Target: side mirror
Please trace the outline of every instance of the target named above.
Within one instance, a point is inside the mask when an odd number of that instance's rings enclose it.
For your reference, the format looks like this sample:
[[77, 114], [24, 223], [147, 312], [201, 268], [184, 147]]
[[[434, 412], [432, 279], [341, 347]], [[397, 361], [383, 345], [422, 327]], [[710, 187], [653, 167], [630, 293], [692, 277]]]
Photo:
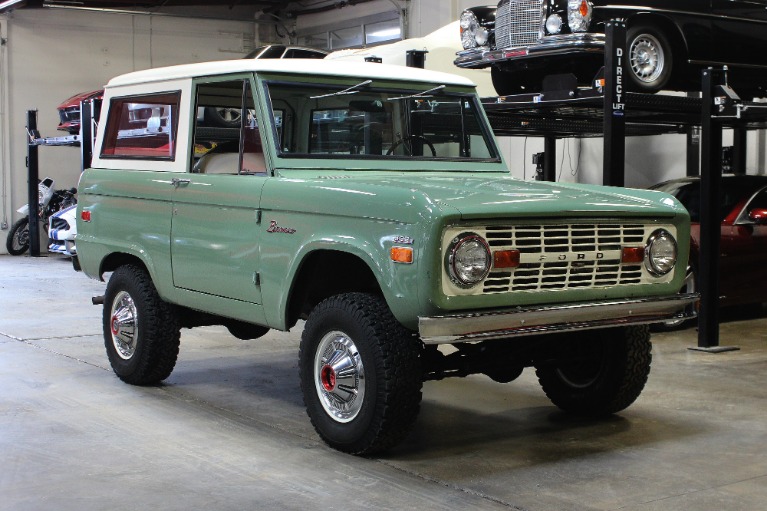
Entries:
[[767, 225], [767, 209], [757, 208], [750, 211], [748, 215], [750, 220], [754, 222], [755, 224], [760, 225]]

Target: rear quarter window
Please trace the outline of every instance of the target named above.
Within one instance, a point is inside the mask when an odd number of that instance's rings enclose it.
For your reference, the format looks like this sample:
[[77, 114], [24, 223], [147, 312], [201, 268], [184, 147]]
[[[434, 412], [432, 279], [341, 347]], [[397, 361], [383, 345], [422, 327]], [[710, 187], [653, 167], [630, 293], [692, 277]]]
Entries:
[[146, 95], [111, 98], [107, 122], [101, 154], [102, 158], [147, 159], [174, 161], [176, 148], [180, 91]]

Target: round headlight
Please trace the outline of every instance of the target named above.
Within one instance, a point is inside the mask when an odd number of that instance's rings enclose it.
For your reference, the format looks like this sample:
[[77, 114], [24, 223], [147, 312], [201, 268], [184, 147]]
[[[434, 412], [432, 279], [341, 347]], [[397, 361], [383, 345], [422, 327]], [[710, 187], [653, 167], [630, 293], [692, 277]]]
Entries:
[[451, 279], [456, 285], [466, 288], [474, 286], [483, 280], [490, 271], [492, 259], [490, 249], [486, 241], [480, 236], [474, 233], [463, 233], [452, 240], [448, 250], [446, 262], [447, 270]]
[[460, 32], [463, 49], [468, 49], [486, 45], [489, 38], [489, 32], [481, 26], [477, 17], [472, 11], [466, 10], [461, 14], [460, 21]]
[[553, 14], [547, 18], [545, 26], [548, 33], [551, 34], [556, 34], [560, 33], [563, 23], [562, 17], [557, 14]]
[[645, 266], [650, 273], [657, 277], [664, 276], [673, 270], [677, 260], [677, 243], [673, 236], [666, 230], [661, 229], [654, 232], [647, 241], [646, 251]]

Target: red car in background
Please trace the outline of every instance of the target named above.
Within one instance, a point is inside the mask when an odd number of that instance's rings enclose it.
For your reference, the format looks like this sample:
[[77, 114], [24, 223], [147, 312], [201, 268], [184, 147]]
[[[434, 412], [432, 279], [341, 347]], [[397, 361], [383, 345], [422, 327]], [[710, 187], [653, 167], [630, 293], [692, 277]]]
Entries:
[[[719, 290], [721, 305], [734, 305], [767, 302], [767, 176], [747, 175], [724, 175], [722, 181], [722, 187], [720, 191], [721, 217], [721, 232], [719, 269], [720, 273]], [[686, 292], [696, 291], [696, 279], [700, 240], [700, 178], [692, 177], [664, 182], [651, 187], [675, 196], [687, 208], [691, 217], [691, 240], [690, 273], [686, 282]], [[667, 327], [679, 326], [668, 322]]]
[[93, 99], [100, 99], [103, 94], [103, 89], [77, 94], [69, 98], [60, 104], [57, 108], [59, 114], [60, 122], [56, 129], [66, 131], [71, 134], [79, 134], [80, 130], [80, 108], [81, 102]]

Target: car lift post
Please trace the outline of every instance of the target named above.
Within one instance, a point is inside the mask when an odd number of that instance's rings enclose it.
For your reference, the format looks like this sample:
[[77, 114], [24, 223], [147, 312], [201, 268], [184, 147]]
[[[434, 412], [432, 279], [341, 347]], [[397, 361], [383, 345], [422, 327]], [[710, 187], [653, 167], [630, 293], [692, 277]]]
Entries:
[[612, 19], [606, 24], [605, 31], [606, 36], [605, 59], [604, 111], [603, 185], [623, 187], [625, 184], [625, 95], [624, 72], [626, 60], [626, 26], [624, 21], [619, 19]]
[[93, 149], [93, 134], [94, 118], [93, 120], [95, 105], [94, 100], [81, 101], [80, 118], [80, 134], [81, 156], [81, 171], [83, 171], [91, 166]]
[[39, 178], [38, 155], [38, 147], [31, 141], [35, 138], [38, 138], [37, 131], [37, 110], [27, 110], [27, 154], [28, 182], [28, 210], [29, 222], [28, 224], [30, 256], [39, 258], [40, 254], [39, 207], [39, 199], [38, 184]]
[[719, 274], [720, 241], [721, 233], [720, 192], [722, 184], [722, 134], [724, 123], [718, 115], [723, 112], [727, 104], [726, 71], [718, 69], [708, 68], [702, 72], [701, 166], [700, 193], [701, 200], [700, 223], [699, 271], [698, 277], [701, 297], [698, 321], [698, 346], [693, 350], [712, 352], [732, 351], [739, 348], [719, 346]]

